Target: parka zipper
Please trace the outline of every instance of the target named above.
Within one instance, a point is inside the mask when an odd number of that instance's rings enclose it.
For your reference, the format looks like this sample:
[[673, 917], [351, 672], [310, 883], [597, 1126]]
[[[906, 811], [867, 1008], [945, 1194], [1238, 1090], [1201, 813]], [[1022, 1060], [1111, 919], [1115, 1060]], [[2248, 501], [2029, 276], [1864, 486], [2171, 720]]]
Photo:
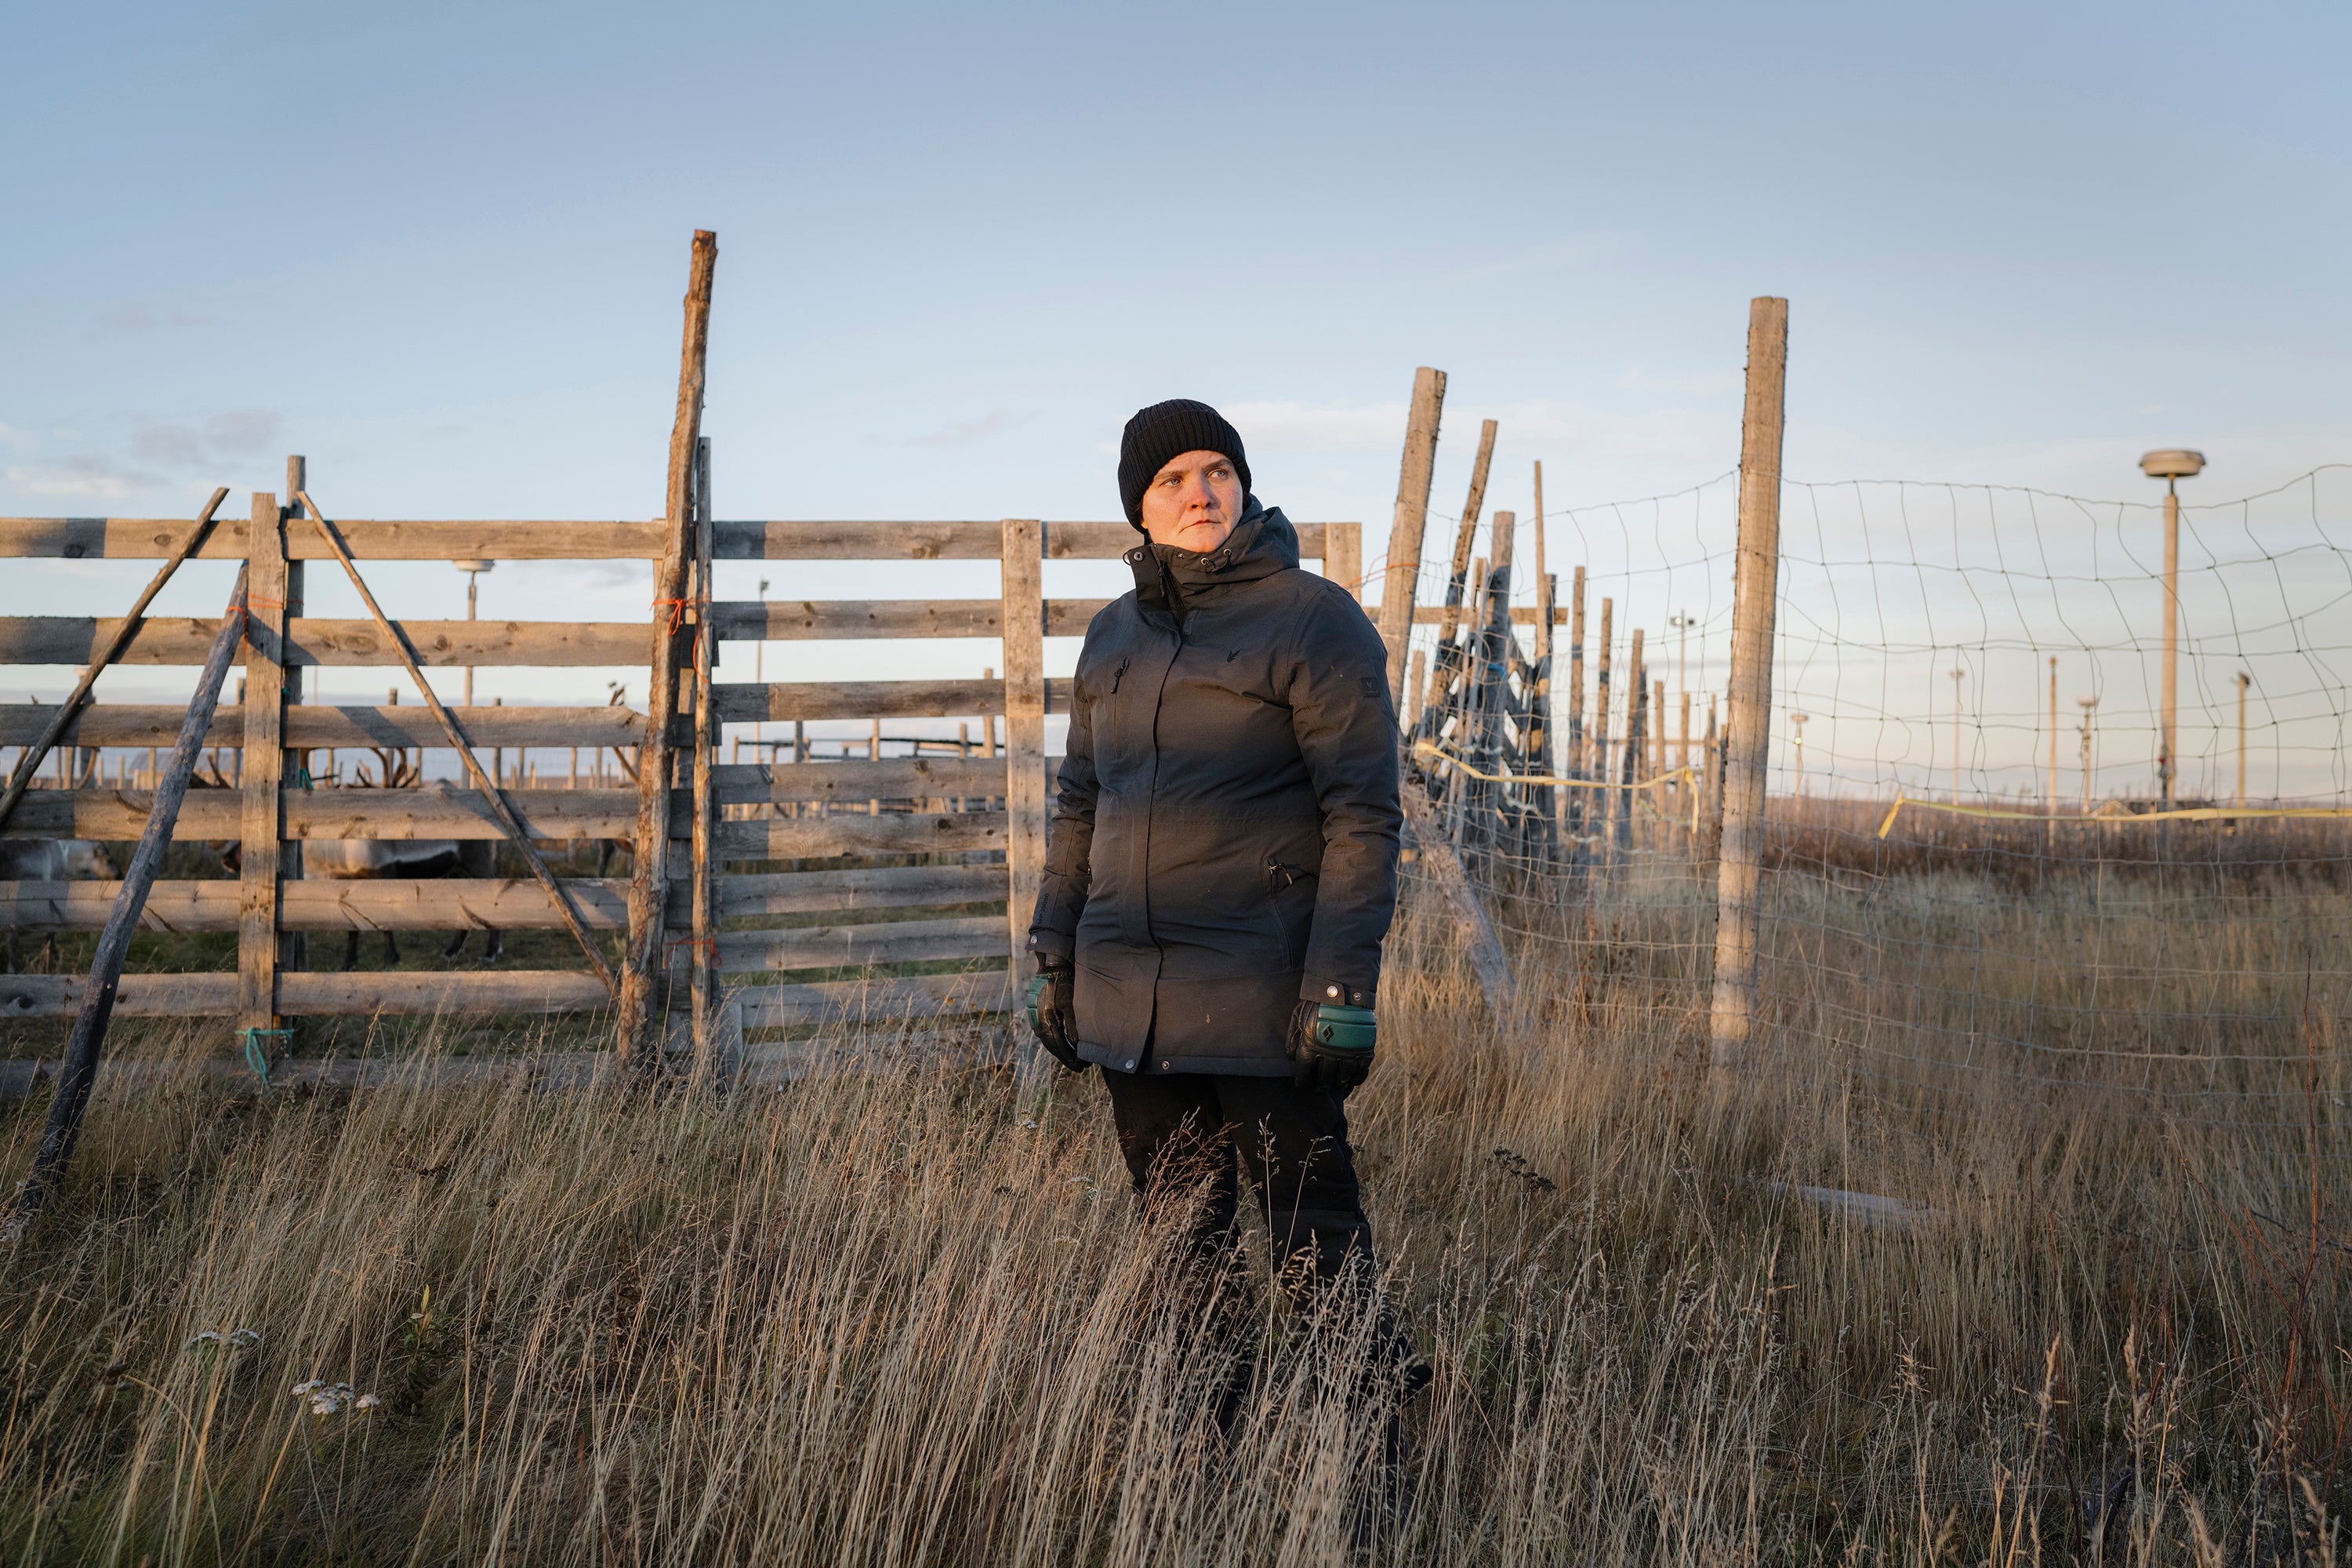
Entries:
[[1116, 694], [1122, 678], [1129, 666], [1129, 658], [1123, 656], [1116, 668], [1110, 689], [1110, 694]]

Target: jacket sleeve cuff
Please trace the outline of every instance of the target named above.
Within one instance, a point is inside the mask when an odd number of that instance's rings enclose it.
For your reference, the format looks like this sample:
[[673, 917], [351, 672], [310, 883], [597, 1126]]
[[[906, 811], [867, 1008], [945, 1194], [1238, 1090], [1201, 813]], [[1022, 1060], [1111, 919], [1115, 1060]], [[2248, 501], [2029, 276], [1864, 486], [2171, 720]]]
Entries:
[[1074, 961], [1075, 942], [1073, 935], [1045, 928], [1032, 927], [1026, 943], [1027, 951], [1041, 959], [1051, 958], [1066, 963]]
[[1334, 976], [1309, 973], [1305, 977], [1299, 995], [1301, 999], [1321, 1005], [1344, 1005], [1371, 1008], [1376, 1007], [1376, 985], [1352, 986]]

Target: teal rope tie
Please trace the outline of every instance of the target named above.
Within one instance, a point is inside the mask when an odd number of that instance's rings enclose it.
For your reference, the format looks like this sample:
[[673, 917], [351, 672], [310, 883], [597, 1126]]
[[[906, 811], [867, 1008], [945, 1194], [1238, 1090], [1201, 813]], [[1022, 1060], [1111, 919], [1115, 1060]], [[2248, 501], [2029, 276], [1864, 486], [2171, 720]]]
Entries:
[[271, 1089], [268, 1055], [258, 1043], [258, 1037], [291, 1037], [291, 1027], [269, 1029], [249, 1026], [240, 1031], [247, 1064], [257, 1075], [265, 1092]]

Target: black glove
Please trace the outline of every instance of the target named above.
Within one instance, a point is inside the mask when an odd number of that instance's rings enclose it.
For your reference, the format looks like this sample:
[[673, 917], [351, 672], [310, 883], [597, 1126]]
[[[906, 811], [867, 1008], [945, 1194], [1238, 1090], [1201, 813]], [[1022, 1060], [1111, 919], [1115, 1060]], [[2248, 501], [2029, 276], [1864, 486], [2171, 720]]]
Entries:
[[1297, 1089], [1346, 1093], [1363, 1083], [1371, 1070], [1376, 1041], [1376, 1019], [1372, 1009], [1302, 1001], [1297, 1005], [1292, 1019], [1287, 1050], [1295, 1065], [1294, 1082]]
[[1074, 967], [1067, 960], [1041, 956], [1039, 972], [1028, 984], [1024, 997], [1027, 1022], [1042, 1046], [1068, 1071], [1082, 1072], [1090, 1065], [1076, 1050], [1073, 999]]

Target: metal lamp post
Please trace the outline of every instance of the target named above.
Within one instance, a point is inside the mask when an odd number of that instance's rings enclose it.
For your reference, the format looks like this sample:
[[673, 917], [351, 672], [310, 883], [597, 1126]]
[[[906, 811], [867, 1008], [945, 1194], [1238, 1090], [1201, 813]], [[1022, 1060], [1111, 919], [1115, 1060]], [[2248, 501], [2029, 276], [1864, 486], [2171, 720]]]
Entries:
[[[452, 563], [467, 576], [467, 619], [470, 623], [478, 619], [478, 576], [494, 569], [495, 562], [488, 560], [461, 560]], [[469, 664], [463, 671], [462, 706], [471, 707], [474, 702], [474, 669]]]
[[1795, 798], [1803, 800], [1805, 775], [1803, 744], [1803, 729], [1811, 715], [1801, 712], [1790, 712], [1788, 717], [1792, 728], [1795, 768]]
[[2139, 464], [2146, 476], [2167, 479], [2164, 512], [2164, 620], [2162, 642], [2161, 707], [2158, 777], [2162, 808], [2173, 807], [2176, 795], [2179, 596], [2178, 592], [2179, 531], [2177, 479], [2199, 474], [2206, 462], [2202, 453], [2186, 449], [2164, 449], [2144, 453]]

